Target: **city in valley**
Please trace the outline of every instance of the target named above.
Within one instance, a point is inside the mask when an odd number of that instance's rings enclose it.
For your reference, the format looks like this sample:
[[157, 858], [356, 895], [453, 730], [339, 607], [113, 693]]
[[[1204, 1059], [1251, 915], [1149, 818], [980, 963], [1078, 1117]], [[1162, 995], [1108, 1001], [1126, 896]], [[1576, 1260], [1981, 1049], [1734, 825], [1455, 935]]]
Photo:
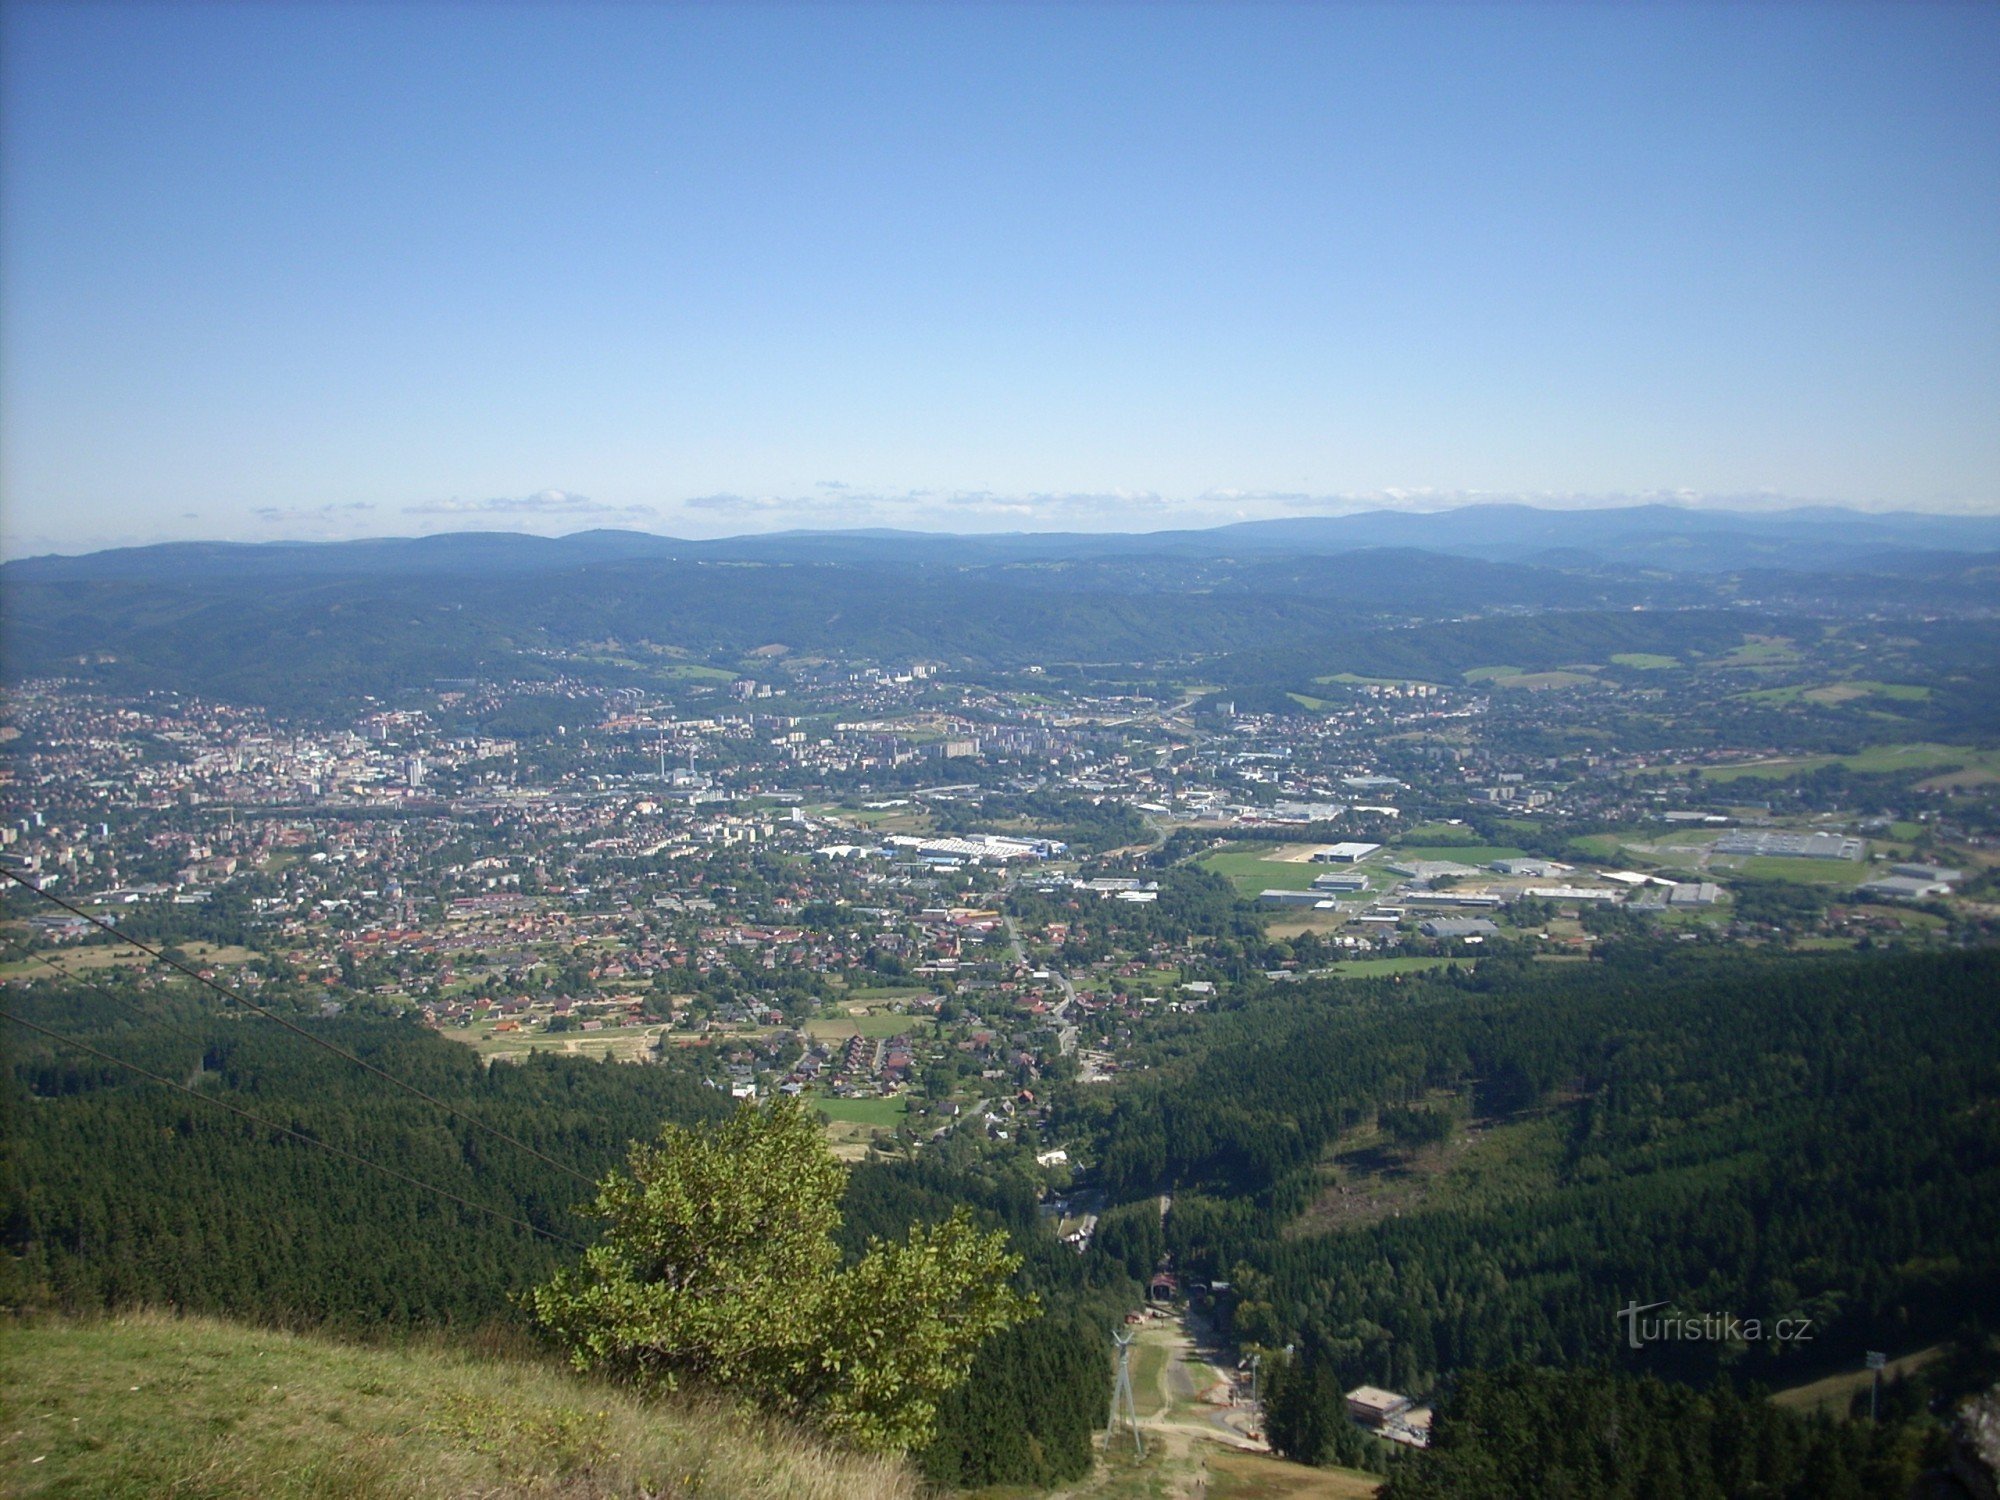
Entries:
[[[808, 1094], [849, 1150], [974, 1131], [1068, 1182], [1070, 1157], [1036, 1098], [1045, 1079], [1101, 1082], [1142, 1062], [1148, 1030], [1209, 1005], [1221, 986], [1409, 972], [1513, 951], [1570, 962], [1612, 934], [1651, 930], [1682, 942], [1794, 948], [1931, 947], [1976, 940], [1995, 924], [1994, 752], [1913, 742], [1834, 757], [1773, 743], [1627, 749], [1588, 741], [1546, 755], [1552, 725], [1588, 723], [1607, 697], [1632, 692], [1603, 671], [1465, 673], [1470, 682], [1332, 681], [1287, 714], [1249, 713], [1198, 681], [1164, 697], [1066, 691], [1029, 663], [999, 686], [939, 663], [807, 661], [776, 645], [751, 655], [742, 674], [706, 666], [671, 695], [573, 680], [457, 681], [333, 722], [166, 693], [119, 699], [58, 678], [26, 682], [8, 705], [5, 861], [83, 912], [23, 909], [38, 952], [8, 964], [11, 983], [136, 961], [97, 922], [178, 945], [213, 976], [250, 994], [325, 992], [320, 1010], [405, 1014], [501, 1062], [543, 1049], [645, 1062], [685, 1050], [731, 1095]], [[1836, 703], [1904, 698], [1893, 684], [1819, 683], [1793, 641], [1751, 640], [1700, 671], [1666, 659], [1637, 667], [1664, 723], [1711, 688]], [[1816, 773], [1850, 767], [1857, 796], [1816, 796]]]

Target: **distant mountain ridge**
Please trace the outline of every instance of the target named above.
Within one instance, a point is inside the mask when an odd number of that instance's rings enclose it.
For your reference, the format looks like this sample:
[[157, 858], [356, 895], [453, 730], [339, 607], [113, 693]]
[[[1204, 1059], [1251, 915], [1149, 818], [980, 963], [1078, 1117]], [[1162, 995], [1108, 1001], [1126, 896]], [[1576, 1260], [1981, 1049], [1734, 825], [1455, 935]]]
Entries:
[[[891, 532], [800, 532], [699, 541], [613, 530], [546, 538], [505, 532], [327, 543], [178, 543], [0, 565], [0, 680], [77, 675], [110, 691], [169, 689], [308, 710], [426, 686], [439, 678], [571, 675], [665, 687], [680, 681], [582, 647], [612, 641], [670, 648], [736, 671], [763, 645], [884, 660], [930, 657], [987, 672], [1048, 663], [1150, 665], [1226, 657], [1239, 699], [1286, 706], [1321, 673], [1366, 667], [1421, 676], [1498, 662], [1603, 660], [1608, 651], [1679, 653], [1702, 614], [1731, 642], [1766, 616], [1988, 620], [2000, 615], [2000, 519], [1813, 512], [1752, 515], [1642, 507], [1620, 512], [1554, 512], [1495, 505], [1439, 514], [1303, 518], [1172, 533], [954, 536]], [[1412, 626], [1447, 636], [1482, 618], [1503, 630], [1472, 659], [1418, 645]]]
[[783, 561], [944, 567], [1140, 556], [1255, 559], [1279, 556], [1331, 556], [1372, 548], [1414, 549], [1481, 560], [1569, 568], [1647, 569], [1675, 573], [1719, 573], [1759, 567], [1796, 571], [1922, 572], [1919, 558], [2000, 552], [2000, 517], [1866, 512], [1823, 506], [1768, 512], [1702, 510], [1662, 505], [1552, 511], [1522, 504], [1489, 504], [1433, 512], [1382, 511], [1240, 522], [1212, 528], [1129, 533], [936, 533], [876, 529], [787, 531], [699, 541], [625, 530], [591, 530], [553, 538], [506, 532], [459, 532], [338, 542], [178, 542], [68, 556], [48, 555], [0, 564], [0, 578], [16, 581], [358, 576], [421, 573], [520, 573], [623, 561]]

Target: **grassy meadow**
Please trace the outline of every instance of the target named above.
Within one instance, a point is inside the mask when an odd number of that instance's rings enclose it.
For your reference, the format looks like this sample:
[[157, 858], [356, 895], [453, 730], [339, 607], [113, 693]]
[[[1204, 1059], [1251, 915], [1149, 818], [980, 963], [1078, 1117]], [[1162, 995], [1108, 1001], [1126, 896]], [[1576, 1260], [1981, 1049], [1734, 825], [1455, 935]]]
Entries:
[[902, 1463], [833, 1453], [805, 1435], [691, 1401], [644, 1402], [625, 1390], [578, 1377], [543, 1357], [514, 1358], [428, 1343], [375, 1348], [197, 1318], [140, 1314], [94, 1321], [35, 1321], [10, 1327], [0, 1381], [8, 1416], [0, 1449], [0, 1490], [14, 1500], [149, 1500], [174, 1494], [221, 1500], [401, 1500], [418, 1497], [506, 1496], [521, 1500], [607, 1500], [610, 1496], [701, 1497], [758, 1496], [781, 1500], [916, 1500], [918, 1482]]

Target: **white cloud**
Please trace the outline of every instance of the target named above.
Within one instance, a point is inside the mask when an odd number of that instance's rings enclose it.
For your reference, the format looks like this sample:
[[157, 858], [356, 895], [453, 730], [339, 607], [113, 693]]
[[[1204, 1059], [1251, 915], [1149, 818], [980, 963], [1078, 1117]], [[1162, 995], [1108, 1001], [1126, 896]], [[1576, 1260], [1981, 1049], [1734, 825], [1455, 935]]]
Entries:
[[551, 488], [523, 496], [464, 500], [456, 496], [404, 506], [403, 514], [416, 516], [541, 517], [608, 519], [644, 519], [658, 515], [656, 507], [645, 505], [614, 505], [595, 502], [588, 496]]
[[[268, 525], [294, 526], [303, 524], [323, 527], [328, 524], [373, 511], [376, 507], [370, 502], [330, 502], [316, 506], [296, 506], [288, 507], [270, 506], [256, 507], [251, 514], [259, 521]], [[183, 518], [193, 518], [192, 512]]]
[[732, 515], [762, 513], [802, 506], [826, 506], [838, 503], [819, 497], [791, 500], [773, 496], [749, 496], [725, 492], [688, 498], [681, 503], [684, 509]]
[[1184, 504], [1150, 491], [1040, 491], [1014, 494], [981, 489], [941, 491], [922, 488], [878, 492], [835, 481], [818, 481], [809, 494], [744, 494], [726, 492], [687, 497], [677, 507], [692, 524], [710, 524], [721, 519], [780, 526], [839, 528], [884, 525], [927, 527], [944, 530], [978, 526], [981, 522], [1015, 529], [1039, 527], [1104, 529], [1177, 523]]

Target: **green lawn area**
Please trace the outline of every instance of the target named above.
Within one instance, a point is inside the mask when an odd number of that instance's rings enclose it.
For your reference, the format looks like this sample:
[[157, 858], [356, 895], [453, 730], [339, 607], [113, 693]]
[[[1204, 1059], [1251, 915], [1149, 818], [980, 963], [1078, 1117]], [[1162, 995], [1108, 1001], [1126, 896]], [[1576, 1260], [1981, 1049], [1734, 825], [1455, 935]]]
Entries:
[[[127, 964], [141, 968], [155, 961], [139, 950], [118, 942], [107, 944], [87, 944], [81, 948], [47, 948], [28, 958], [18, 958], [0, 965], [0, 978], [47, 978], [51, 964], [66, 974], [81, 974], [93, 968], [113, 968]], [[211, 942], [182, 942], [174, 945], [199, 964], [247, 964], [257, 955], [246, 948], [220, 948]]]
[[1314, 678], [1317, 683], [1369, 686], [1405, 686], [1425, 681], [1421, 679], [1398, 679], [1363, 676], [1351, 673], [1341, 673]]
[[1751, 690], [1734, 696], [1746, 701], [1783, 705], [1797, 702], [1806, 690], [1804, 684], [1796, 684]]
[[[1700, 768], [1703, 779], [1727, 783], [1739, 779], [1778, 779], [1812, 771], [1837, 763], [1864, 775], [1957, 767], [2000, 773], [2000, 748], [1955, 746], [1926, 742], [1876, 745], [1850, 755], [1820, 755]], [[1661, 771], [1683, 771], [1687, 768], [1662, 767]]]
[[1148, 993], [1164, 991], [1180, 984], [1181, 972], [1178, 968], [1148, 969], [1126, 981], [1131, 990]]
[[908, 1108], [907, 1098], [900, 1096], [881, 1098], [838, 1098], [810, 1096], [811, 1105], [830, 1120], [869, 1125], [891, 1130], [902, 1122]]
[[1719, 664], [1758, 666], [1774, 665], [1798, 661], [1799, 655], [1793, 641], [1782, 636], [1748, 641], [1719, 658]]
[[929, 1017], [886, 1012], [875, 1012], [861, 1016], [842, 1016], [812, 1019], [806, 1022], [804, 1028], [808, 1034], [823, 1040], [843, 1040], [856, 1034], [870, 1038], [882, 1038], [900, 1035], [929, 1035], [935, 1028], [935, 1022]]
[[1231, 850], [1211, 854], [1200, 861], [1202, 866], [1224, 876], [1235, 885], [1239, 894], [1253, 895], [1265, 889], [1303, 890], [1310, 887], [1315, 877], [1331, 869], [1346, 868], [1300, 861], [1286, 861], [1267, 858], [1272, 846], [1258, 846], [1249, 851]]
[[927, 810], [920, 806], [911, 805], [891, 808], [870, 808], [842, 806], [832, 809], [830, 814], [844, 821], [860, 825], [880, 833], [911, 833], [928, 831], [932, 821]]
[[[1872, 1372], [1862, 1369], [1841, 1372], [1811, 1382], [1775, 1392], [1772, 1396], [1774, 1404], [1796, 1411], [1825, 1413], [1838, 1419], [1845, 1417], [1854, 1392], [1867, 1389], [1873, 1379]], [[1935, 1345], [1889, 1361], [1883, 1372], [1885, 1382], [1914, 1372], [1944, 1353], [1944, 1345]]]
[[1819, 685], [1795, 684], [1749, 692], [1739, 695], [1746, 700], [1778, 704], [1787, 704], [1803, 701], [1825, 706], [1832, 706], [1868, 698], [1880, 698], [1898, 702], [1921, 702], [1930, 698], [1933, 690], [1923, 685], [1862, 680], [1843, 680]]
[[[1348, 1468], [1304, 1466], [1270, 1454], [1230, 1449], [1220, 1445], [1203, 1445], [1208, 1500], [1373, 1500], [1383, 1483], [1382, 1476]], [[1163, 1488], [1146, 1493], [1169, 1493]]]
[[1879, 697], [1900, 702], [1926, 702], [1932, 695], [1932, 689], [1925, 685], [1864, 680], [1848, 680], [1810, 691], [1805, 695], [1815, 701], [1834, 702], [1853, 697]]
[[1775, 856], [1753, 856], [1744, 859], [1739, 867], [1742, 874], [1751, 879], [1785, 881], [1804, 884], [1852, 887], [1869, 878], [1869, 865], [1864, 861], [1851, 861], [1791, 858]]
[[1477, 842], [1479, 834], [1465, 825], [1440, 822], [1432, 822], [1414, 826], [1404, 833], [1402, 842], [1413, 845], [1442, 845], [1455, 843], [1472, 844]]
[[1589, 684], [1597, 680], [1593, 674], [1583, 671], [1554, 670], [1537, 673], [1526, 673], [1495, 679], [1495, 686], [1530, 690], [1551, 689]]
[[1873, 745], [1855, 754], [1839, 757], [1850, 769], [1864, 773], [1888, 772], [1955, 765], [1988, 770], [2000, 770], [2000, 748], [1943, 745], [1931, 742]]
[[1836, 762], [1837, 756], [1814, 756], [1699, 768], [1703, 780], [1726, 783], [1742, 780], [1776, 780], [1821, 769]]
[[733, 680], [738, 674], [730, 670], [693, 663], [682, 662], [655, 666], [651, 670], [658, 676], [674, 680], [695, 680], [700, 679]]
[[1673, 668], [1681, 666], [1679, 659], [1673, 656], [1642, 652], [1638, 653], [1619, 653], [1611, 655], [1610, 660], [1615, 665], [1642, 670], [1660, 670]]
[[0, 964], [0, 978], [29, 978], [48, 977], [52, 971], [67, 975], [122, 966], [143, 968], [155, 962], [139, 950], [119, 945], [94, 945], [78, 949], [48, 951]]
[[472, 1047], [484, 1061], [518, 1061], [535, 1052], [636, 1062], [648, 1059], [664, 1026], [657, 1024], [634, 1028], [614, 1027], [588, 1033], [577, 1030], [553, 1033], [542, 1030], [499, 1033], [494, 1021], [481, 1021], [466, 1027], [446, 1026], [438, 1034]]
[[1157, 1343], [1138, 1342], [1132, 1352], [1130, 1373], [1135, 1404], [1143, 1415], [1150, 1416], [1162, 1413], [1165, 1409], [1162, 1394], [1161, 1379], [1167, 1360], [1167, 1350]]
[[875, 1001], [883, 1002], [912, 999], [932, 993], [926, 988], [921, 986], [864, 986], [850, 989], [844, 999], [856, 1003]]
[[1442, 968], [1455, 963], [1465, 967], [1472, 967], [1472, 960], [1439, 956], [1399, 956], [1371, 959], [1343, 960], [1331, 966], [1334, 976], [1345, 979], [1368, 978]]
[[1555, 688], [1589, 683], [1596, 679], [1587, 671], [1563, 669], [1531, 672], [1517, 667], [1501, 665], [1470, 669], [1463, 674], [1465, 681], [1470, 684], [1487, 683], [1500, 687], [1535, 689]]

